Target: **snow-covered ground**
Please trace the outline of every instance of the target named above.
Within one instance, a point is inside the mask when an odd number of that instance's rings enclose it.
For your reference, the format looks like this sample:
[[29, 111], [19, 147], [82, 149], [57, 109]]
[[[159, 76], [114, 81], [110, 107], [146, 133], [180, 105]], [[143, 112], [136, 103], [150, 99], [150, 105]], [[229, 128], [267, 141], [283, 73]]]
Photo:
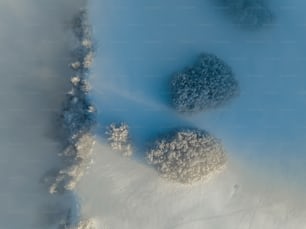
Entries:
[[0, 90], [1, 97], [0, 102], [1, 109], [0, 114], [0, 197], [0, 228], [7, 229], [37, 229], [48, 228], [67, 216], [67, 209], [74, 206], [75, 199], [73, 195], [55, 196], [49, 195], [47, 190], [41, 182], [42, 178], [47, 171], [59, 165], [58, 155], [60, 148], [60, 141], [56, 137], [56, 129], [54, 123], [55, 113], [60, 111], [60, 105], [68, 88], [68, 81], [71, 73], [68, 66], [71, 61], [69, 52], [70, 48], [70, 40], [68, 30], [71, 18], [83, 4], [83, 0], [68, 0], [64, 1], [58, 0], [47, 1], [33, 0], [26, 1], [14, 0], [2, 0], [0, 4], [0, 47], [1, 51], [0, 66], [1, 79]]
[[[306, 106], [306, 56], [305, 3], [301, 0], [271, 0], [269, 4], [275, 17], [273, 24], [256, 31], [243, 30], [235, 25], [209, 0], [159, 0], [152, 2], [137, 0], [90, 0], [90, 10], [98, 52], [93, 69], [93, 92], [92, 97], [97, 106], [99, 114], [99, 122], [98, 137], [102, 137], [106, 126], [113, 122], [124, 122], [130, 126], [129, 130], [134, 143], [135, 156], [130, 159], [124, 158], [110, 150], [105, 144], [105, 140], [100, 139], [94, 149], [94, 165], [82, 181], [78, 188], [84, 215], [96, 217], [100, 224], [100, 228], [143, 228], [147, 229], [194, 228], [207, 228], [212, 229], [227, 228], [298, 229], [306, 228], [305, 176], [306, 150], [306, 132], [305, 128]], [[184, 186], [168, 182], [160, 178], [152, 168], [142, 162], [148, 141], [167, 129], [182, 126], [194, 126], [205, 129], [222, 139], [229, 158], [227, 169], [220, 175], [206, 183], [199, 183], [192, 186]], [[172, 74], [191, 64], [201, 52], [211, 52], [220, 57], [232, 67], [240, 84], [241, 91], [240, 96], [223, 108], [191, 116], [177, 115], [169, 106], [167, 83]]]
[[245, 176], [243, 169], [233, 164], [229, 165], [227, 170], [208, 182], [189, 186], [172, 183], [157, 176], [156, 172], [148, 166], [126, 158], [114, 153], [106, 146], [97, 144], [94, 151], [96, 154], [95, 163], [89, 174], [83, 177], [79, 190], [83, 214], [88, 217], [94, 217], [100, 228], [121, 228], [125, 229], [136, 228], [154, 229], [159, 228], [166, 229], [197, 228], [221, 229], [225, 227], [231, 229], [244, 229], [253, 228], [274, 229], [287, 228], [285, 229], [304, 228], [306, 215], [304, 193], [291, 189], [287, 185], [277, 186], [272, 182], [266, 183], [253, 177]]

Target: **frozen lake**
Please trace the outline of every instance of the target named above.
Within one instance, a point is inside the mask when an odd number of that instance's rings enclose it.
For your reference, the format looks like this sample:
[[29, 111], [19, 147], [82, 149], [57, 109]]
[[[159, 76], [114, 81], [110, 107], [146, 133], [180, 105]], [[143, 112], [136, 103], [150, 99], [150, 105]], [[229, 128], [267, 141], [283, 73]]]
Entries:
[[[151, 137], [152, 133], [162, 131], [166, 127], [193, 125], [209, 130], [224, 141], [233, 157], [237, 157], [252, 160], [252, 164], [270, 168], [281, 161], [297, 166], [303, 166], [306, 157], [301, 157], [306, 154], [305, 132], [306, 98], [304, 86], [306, 82], [305, 51], [306, 28], [303, 23], [303, 11], [296, 7], [301, 1], [292, 2], [289, 6], [284, 2], [270, 3], [275, 15], [275, 24], [257, 31], [247, 31], [238, 28], [223, 16], [221, 11], [208, 1], [175, 1], [166, 1], [152, 4], [142, 3], [138, 1], [127, 2], [115, 1], [105, 1], [97, 3], [93, 2], [92, 10], [95, 34], [98, 44], [98, 55], [94, 69], [93, 83], [96, 102], [101, 109], [100, 123], [105, 125], [112, 121], [126, 121], [131, 127], [135, 140], [140, 142]], [[214, 53], [228, 63], [233, 69], [240, 84], [241, 96], [222, 108], [190, 117], [176, 115], [169, 106], [169, 97], [168, 82], [172, 74], [193, 63], [201, 52]]]

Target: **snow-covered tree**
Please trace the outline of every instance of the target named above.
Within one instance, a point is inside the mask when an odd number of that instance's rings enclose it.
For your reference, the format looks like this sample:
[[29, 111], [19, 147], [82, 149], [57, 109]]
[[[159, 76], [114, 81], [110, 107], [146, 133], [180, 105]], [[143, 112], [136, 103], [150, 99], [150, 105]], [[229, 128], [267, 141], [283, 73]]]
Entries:
[[118, 124], [117, 125], [113, 123], [108, 127], [106, 132], [107, 136], [107, 138], [112, 149], [119, 152], [124, 156], [131, 156], [133, 152], [132, 149], [132, 147], [130, 143], [129, 133], [128, 126], [125, 124], [124, 123]]
[[153, 147], [147, 152], [147, 160], [149, 164], [153, 165], [162, 177], [182, 183], [192, 183], [207, 178], [214, 173], [224, 168], [226, 161], [226, 156], [223, 148], [219, 140], [204, 130], [192, 129], [183, 129], [175, 131], [156, 141]]
[[172, 103], [175, 109], [181, 112], [187, 112], [192, 113], [219, 107], [227, 102], [232, 98], [239, 94], [239, 86], [238, 82], [235, 78], [230, 66], [213, 54], [209, 54], [203, 53], [199, 58], [197, 62], [191, 67], [186, 68], [185, 70], [174, 75], [170, 85], [171, 89]]
[[88, 21], [88, 14], [86, 10], [81, 10], [80, 13], [75, 16], [75, 17], [72, 21], [72, 27], [76, 40], [75, 48], [73, 49], [72, 54], [76, 59], [71, 65], [72, 69], [79, 71], [84, 72], [88, 71], [93, 62], [94, 56], [94, 51], [93, 53], [94, 48], [92, 36], [92, 29]]
[[88, 80], [89, 68], [93, 58], [93, 49], [91, 40], [91, 29], [88, 20], [86, 11], [81, 11], [73, 20], [72, 27], [76, 42], [76, 48], [72, 53], [75, 60], [71, 65], [74, 72], [74, 75], [70, 78], [71, 86], [71, 90], [68, 92], [59, 117], [59, 123], [62, 129], [63, 137], [63, 146], [64, 150], [59, 154], [62, 158], [63, 164], [62, 168], [58, 169], [56, 173], [44, 178], [48, 184], [50, 193], [61, 193], [68, 190], [73, 190], [83, 175], [86, 169], [91, 162], [91, 151], [95, 141], [91, 131], [96, 122], [96, 111], [88, 94], [91, 89]]
[[84, 174], [85, 170], [91, 163], [91, 153], [93, 146], [95, 143], [94, 137], [90, 134], [87, 133], [82, 135], [75, 143], [68, 146], [60, 155], [63, 159], [65, 166], [54, 174], [52, 174], [48, 177], [45, 177], [45, 181], [49, 184], [49, 192], [52, 194], [57, 193], [61, 193], [67, 190], [74, 190], [77, 184]]
[[[87, 40], [88, 40], [88, 38], [91, 38], [92, 33], [92, 29], [89, 23], [87, 10], [83, 9], [79, 11], [72, 20], [72, 29], [76, 37], [82, 41]], [[90, 42], [91, 44], [91, 39], [89, 39], [89, 44]]]
[[82, 10], [72, 19], [72, 28], [76, 42], [72, 55], [75, 60], [71, 65], [75, 75], [70, 79], [72, 86], [72, 88], [67, 95], [67, 98], [64, 104], [62, 112], [60, 116], [60, 120], [65, 136], [68, 140], [70, 142], [74, 143], [81, 136], [89, 131], [94, 125], [96, 121], [96, 114], [95, 109], [88, 95], [91, 88], [88, 82], [88, 77], [89, 69], [93, 61], [94, 55], [94, 49], [92, 44], [91, 29], [88, 20], [88, 16], [86, 10]]
[[272, 22], [274, 17], [271, 11], [267, 5], [266, 0], [220, 0], [222, 4], [226, 7], [226, 11], [234, 20], [234, 22], [245, 28], [250, 28], [252, 29], [261, 27]]
[[92, 219], [88, 219], [80, 221], [78, 225], [74, 226], [71, 226], [64, 229], [96, 229], [97, 227], [94, 221], [94, 219], [90, 218]]
[[90, 86], [87, 80], [82, 77], [78, 76], [73, 76], [71, 79], [72, 89], [67, 95], [66, 100], [64, 103], [61, 115], [60, 116], [60, 122], [62, 126], [65, 136], [69, 141], [73, 141], [84, 133], [88, 132], [94, 125], [96, 121], [96, 114], [95, 109], [91, 102], [90, 98], [87, 95], [90, 90]]

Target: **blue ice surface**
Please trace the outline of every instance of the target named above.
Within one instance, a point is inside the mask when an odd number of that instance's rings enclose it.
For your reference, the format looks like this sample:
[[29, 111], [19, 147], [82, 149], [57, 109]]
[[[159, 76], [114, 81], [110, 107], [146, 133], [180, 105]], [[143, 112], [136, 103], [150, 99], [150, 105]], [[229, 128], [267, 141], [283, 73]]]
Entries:
[[[302, 7], [295, 7], [301, 5], [301, 1], [271, 1], [271, 7], [275, 16], [275, 23], [255, 31], [246, 31], [234, 25], [208, 0], [159, 0], [152, 2], [140, 0], [93, 0], [95, 8], [91, 8], [91, 12], [95, 37], [98, 42], [98, 50], [93, 69], [92, 83], [94, 87], [92, 96], [98, 108], [99, 113], [100, 133], [103, 134], [104, 127], [110, 123], [123, 121], [130, 125], [131, 136], [141, 151], [136, 155], [142, 156], [147, 141], [168, 128], [190, 125], [208, 130], [222, 140], [230, 158], [242, 160], [255, 170], [274, 172], [289, 179], [293, 178], [302, 183], [305, 176], [306, 152], [306, 42], [305, 15]], [[193, 63], [200, 52], [212, 52], [228, 63], [233, 69], [240, 84], [241, 90], [240, 96], [222, 108], [190, 116], [179, 115], [169, 108], [169, 93], [167, 85], [172, 74]]]

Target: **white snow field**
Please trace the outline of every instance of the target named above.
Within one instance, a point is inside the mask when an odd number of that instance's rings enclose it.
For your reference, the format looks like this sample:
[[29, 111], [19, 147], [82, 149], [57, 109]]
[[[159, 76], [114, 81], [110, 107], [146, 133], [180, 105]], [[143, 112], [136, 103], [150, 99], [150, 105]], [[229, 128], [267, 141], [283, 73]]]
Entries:
[[69, 22], [73, 16], [84, 4], [83, 0], [68, 0], [64, 1], [58, 0], [47, 1], [33, 0], [26, 1], [16, 0], [2, 0], [0, 4], [0, 47], [1, 51], [0, 68], [1, 78], [0, 91], [1, 95], [0, 102], [1, 109], [0, 114], [0, 197], [0, 229], [38, 229], [57, 228], [58, 223], [67, 217], [67, 210], [75, 205], [75, 199], [73, 195], [69, 194], [62, 196], [51, 196], [41, 182], [42, 178], [47, 171], [59, 165], [58, 154], [60, 150], [60, 142], [56, 137], [56, 129], [54, 123], [55, 114], [60, 111], [60, 106], [67, 90], [69, 78], [71, 73], [68, 66], [71, 61], [69, 52], [70, 48], [70, 36], [68, 32]]
[[[247, 30], [234, 25], [211, 0], [158, 0], [154, 1], [132, 0], [91, 0], [89, 6], [98, 50], [93, 69], [92, 85], [93, 89], [92, 97], [97, 106], [99, 126], [98, 131], [98, 141], [94, 149], [94, 163], [78, 187], [83, 215], [90, 217], [94, 217], [99, 224], [98, 228], [121, 229], [196, 229], [200, 228], [215, 229], [301, 229], [306, 228], [306, 178], [306, 128], [306, 31], [305, 0], [274, 0], [268, 1], [274, 16], [273, 23], [257, 30]], [[148, 143], [158, 134], [170, 128], [188, 126], [202, 128], [207, 130], [222, 140], [229, 160], [227, 167], [223, 172], [206, 182], [200, 182], [193, 185], [180, 185], [160, 178], [155, 170], [143, 162], [144, 154]], [[191, 64], [202, 51], [216, 54], [231, 66], [240, 85], [240, 96], [222, 108], [200, 113], [192, 116], [179, 115], [169, 106], [168, 83], [172, 74]], [[130, 159], [121, 156], [106, 146], [104, 136], [105, 127], [114, 122], [123, 122], [127, 124], [133, 141], [134, 156]]]

